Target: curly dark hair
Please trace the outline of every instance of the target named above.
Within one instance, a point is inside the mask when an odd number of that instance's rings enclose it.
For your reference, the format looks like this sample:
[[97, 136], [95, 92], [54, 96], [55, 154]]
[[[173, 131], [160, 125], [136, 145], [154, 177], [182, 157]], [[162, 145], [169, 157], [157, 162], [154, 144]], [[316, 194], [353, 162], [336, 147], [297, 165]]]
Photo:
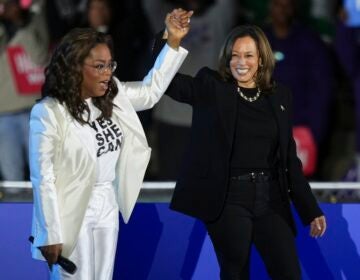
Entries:
[[[88, 123], [90, 115], [90, 111], [88, 106], [81, 95], [81, 87], [83, 80], [83, 76], [82, 72], [84, 60], [89, 54], [91, 50], [99, 44], [107, 44], [113, 57], [113, 44], [110, 36], [90, 28], [75, 28], [68, 33], [62, 40], [53, 53], [51, 60], [45, 71], [45, 82], [42, 89], [42, 99], [48, 96], [55, 98], [68, 109], [73, 118], [82, 124]], [[92, 99], [94, 104], [101, 112], [99, 118], [103, 118], [107, 119], [111, 117], [114, 104], [113, 100], [118, 91], [115, 81], [111, 78], [107, 91], [103, 96]], [[84, 119], [84, 112], [87, 112], [87, 120]]]

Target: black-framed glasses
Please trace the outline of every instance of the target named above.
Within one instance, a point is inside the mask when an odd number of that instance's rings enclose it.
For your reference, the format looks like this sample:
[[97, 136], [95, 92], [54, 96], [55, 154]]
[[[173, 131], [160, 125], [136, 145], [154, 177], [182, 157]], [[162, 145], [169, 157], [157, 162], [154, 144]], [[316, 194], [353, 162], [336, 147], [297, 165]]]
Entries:
[[85, 65], [95, 68], [99, 74], [103, 74], [107, 68], [108, 69], [112, 72], [113, 74], [117, 67], [117, 62], [115, 61], [111, 61], [111, 62], [107, 64], [101, 63], [95, 64], [97, 65], [85, 64], [84, 62], [84, 66]]

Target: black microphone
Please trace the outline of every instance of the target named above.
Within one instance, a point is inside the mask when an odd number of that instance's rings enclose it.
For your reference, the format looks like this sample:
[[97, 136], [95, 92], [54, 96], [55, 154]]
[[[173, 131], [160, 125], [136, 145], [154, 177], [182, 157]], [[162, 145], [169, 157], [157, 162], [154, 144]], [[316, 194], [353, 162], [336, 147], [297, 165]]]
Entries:
[[[60, 265], [64, 270], [70, 274], [75, 274], [75, 273], [77, 269], [76, 265], [70, 260], [60, 255], [58, 258], [56, 263]], [[29, 240], [32, 244], [34, 241], [34, 237], [30, 235]], [[41, 251], [41, 250], [39, 247], [38, 249]]]
[[65, 258], [64, 257], [60, 255], [57, 260], [57, 263], [67, 272], [71, 274], [75, 274], [77, 268], [74, 262], [70, 261], [69, 259]]

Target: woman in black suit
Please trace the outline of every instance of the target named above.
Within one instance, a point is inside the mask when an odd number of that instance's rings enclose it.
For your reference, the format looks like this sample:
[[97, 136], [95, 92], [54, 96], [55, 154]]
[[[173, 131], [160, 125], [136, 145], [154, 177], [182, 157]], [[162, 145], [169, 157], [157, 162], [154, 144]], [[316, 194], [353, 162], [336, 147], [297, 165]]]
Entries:
[[[287, 88], [271, 80], [274, 64], [272, 51], [267, 39], [261, 29], [255, 26], [239, 26], [229, 34], [221, 52], [219, 71], [202, 68], [195, 77], [178, 74], [170, 85], [167, 94], [177, 101], [192, 104], [193, 110], [191, 140], [184, 159], [171, 204], [171, 208], [204, 221], [215, 249], [220, 267], [220, 279], [249, 279], [249, 259], [251, 243], [255, 245], [261, 256], [272, 279], [301, 279], [301, 273], [294, 238], [296, 232], [290, 209], [290, 198], [304, 223], [310, 225], [310, 235], [314, 237], [322, 236], [326, 228], [326, 220], [315, 199], [308, 183], [303, 175], [301, 163], [297, 157], [295, 143], [292, 136], [291, 116], [292, 112], [291, 94]], [[157, 41], [154, 48], [156, 52], [161, 43]]]

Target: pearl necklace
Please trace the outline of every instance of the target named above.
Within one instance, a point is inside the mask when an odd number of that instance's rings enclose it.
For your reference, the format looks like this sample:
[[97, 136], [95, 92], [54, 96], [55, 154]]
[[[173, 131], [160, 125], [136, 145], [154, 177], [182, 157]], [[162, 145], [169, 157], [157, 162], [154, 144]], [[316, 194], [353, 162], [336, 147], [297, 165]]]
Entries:
[[240, 88], [241, 87], [237, 87], [237, 90], [240, 96], [245, 100], [249, 102], [253, 102], [257, 100], [260, 97], [261, 93], [260, 89], [258, 87], [258, 90], [255, 96], [251, 97], [248, 97], [243, 94]]

